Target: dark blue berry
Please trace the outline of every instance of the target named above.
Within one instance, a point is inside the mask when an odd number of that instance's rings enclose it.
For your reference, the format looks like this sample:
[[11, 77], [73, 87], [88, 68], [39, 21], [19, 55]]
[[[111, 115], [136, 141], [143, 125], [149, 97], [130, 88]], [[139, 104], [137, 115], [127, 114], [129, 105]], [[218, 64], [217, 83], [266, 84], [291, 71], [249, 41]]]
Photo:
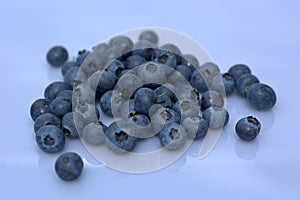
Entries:
[[243, 118], [238, 121], [235, 127], [235, 130], [237, 134], [242, 140], [246, 141], [250, 141], [256, 138], [258, 135], [261, 129], [261, 125], [259, 121], [254, 117], [253, 116], [250, 116]]
[[66, 62], [62, 67], [61, 72], [64, 77], [66, 73], [70, 68], [74, 67], [77, 67], [74, 61], [68, 61], [70, 62]]
[[114, 61], [110, 63], [106, 70], [109, 71], [110, 71], [115, 74], [116, 77], [120, 77], [122, 73], [123, 70], [125, 70], [125, 68], [122, 62], [118, 60], [114, 60]]
[[187, 136], [185, 131], [179, 124], [175, 123], [167, 123], [160, 131], [158, 135], [159, 135], [160, 142], [162, 146], [163, 146], [168, 150], [177, 150], [183, 147], [187, 140]]
[[177, 65], [176, 68], [176, 70], [182, 74], [184, 76], [187, 81], [189, 81], [192, 75], [192, 72], [190, 68], [184, 65]]
[[134, 104], [135, 110], [139, 113], [147, 115], [149, 114], [149, 110], [151, 106], [155, 103], [155, 94], [153, 90], [149, 88], [140, 88], [135, 92], [134, 99]]
[[41, 127], [51, 125], [58, 126], [56, 127], [61, 128], [61, 120], [56, 116], [51, 113], [45, 113], [36, 118], [35, 122], [34, 123], [34, 131], [37, 132]]
[[82, 50], [78, 52], [78, 56], [77, 56], [75, 64], [76, 66], [80, 66], [84, 61], [86, 57], [90, 54], [90, 51], [88, 51], [84, 49], [85, 50]]
[[232, 94], [235, 88], [235, 84], [233, 79], [228, 73], [224, 73], [223, 75], [222, 73], [222, 78], [226, 94], [226, 96], [228, 96]]
[[184, 54], [181, 59], [181, 64], [186, 66], [190, 68], [192, 72], [196, 69], [199, 65], [198, 59], [193, 55], [189, 54]]
[[143, 57], [139, 55], [133, 55], [129, 57], [126, 60], [126, 69], [133, 69], [133, 68], [142, 64], [147, 61], [146, 60], [144, 57]]
[[73, 87], [75, 82], [73, 81], [75, 81], [77, 77], [77, 73], [78, 73], [80, 67], [73, 67], [69, 69], [65, 74], [64, 78], [64, 82], [71, 86], [72, 87]]
[[208, 91], [208, 87], [205, 81], [202, 77], [202, 76], [199, 72], [198, 70], [194, 70], [191, 76], [190, 80], [191, 86], [195, 88], [199, 93], [203, 93], [207, 91]]
[[30, 113], [31, 117], [35, 122], [36, 118], [45, 113], [51, 112], [50, 111], [49, 107], [50, 105], [50, 101], [49, 101], [45, 99], [37, 99], [37, 100], [33, 102], [30, 108]]
[[53, 46], [48, 52], [46, 57], [48, 62], [51, 66], [56, 66], [54, 67], [61, 66], [68, 60], [68, 53], [66, 49], [62, 46]]
[[162, 105], [164, 107], [168, 108], [172, 108], [173, 104], [173, 103], [170, 97], [168, 96], [164, 93], [156, 95], [155, 103], [158, 104]]
[[183, 120], [183, 127], [184, 127], [188, 137], [195, 140], [200, 139], [205, 137], [208, 131], [208, 126], [209, 128], [208, 122], [204, 119], [198, 116], [193, 116], [195, 117], [187, 117], [187, 118]]
[[204, 110], [212, 106], [213, 107], [219, 107], [217, 108], [223, 107], [224, 103], [223, 97], [217, 92], [216, 92], [212, 90], [206, 92], [201, 95], [201, 109]]
[[177, 59], [175, 54], [169, 51], [161, 49], [154, 49], [152, 57], [152, 61], [169, 66], [170, 67], [175, 69], [175, 68], [177, 64]]
[[81, 175], [84, 165], [82, 159], [78, 154], [71, 152], [68, 152], [64, 153], [58, 157], [55, 163], [55, 171], [56, 173], [59, 177], [60, 178], [65, 181], [71, 181], [76, 179]]
[[73, 114], [73, 112], [68, 112], [70, 113], [65, 114], [62, 119], [62, 129], [66, 136], [72, 138], [79, 138], [79, 135], [76, 128], [74, 119]]
[[101, 94], [102, 94], [107, 91], [110, 90], [112, 90], [114, 88], [115, 84], [117, 81], [118, 80], [115, 74], [110, 71], [104, 71], [102, 75], [99, 80], [97, 88], [97, 92]]
[[130, 151], [132, 151], [135, 146], [138, 139], [138, 138], [132, 136], [128, 134], [119, 127], [118, 122], [114, 122], [106, 129], [105, 134], [107, 138], [106, 141], [107, 146], [117, 153], [124, 153]]
[[275, 105], [277, 99], [275, 91], [269, 86], [265, 84], [257, 83], [255, 83], [250, 86], [247, 93], [247, 98], [251, 105], [258, 110], [267, 110], [271, 108]]
[[102, 111], [107, 115], [111, 117], [113, 116], [112, 109], [111, 101], [112, 95], [112, 90], [108, 90], [110, 91], [105, 92], [100, 99], [100, 106]]
[[44, 151], [48, 153], [55, 153], [60, 151], [64, 149], [65, 145], [65, 136], [62, 130], [56, 126], [52, 125], [47, 125], [49, 126], [44, 126], [37, 131], [36, 136], [36, 141], [39, 147]]
[[72, 87], [66, 83], [65, 82], [57, 81], [58, 82], [54, 82], [48, 85], [45, 90], [44, 93], [45, 98], [50, 101], [53, 101], [60, 92], [64, 90], [72, 90]]
[[[169, 97], [170, 97], [170, 99], [174, 102], [178, 101], [177, 100], [177, 98], [176, 95], [171, 91], [173, 90], [169, 89], [174, 86], [171, 85], [169, 85], [165, 84], [167, 85], [162, 85], [154, 90], [156, 96], [165, 95]], [[170, 88], [168, 87], [170, 86]]]
[[148, 41], [144, 40], [141, 40], [136, 43], [135, 44], [133, 49], [135, 50], [133, 52], [132, 50], [132, 55], [139, 55], [143, 57], [147, 60], [151, 60], [153, 53], [153, 48], [155, 48], [155, 45], [152, 43]]
[[248, 90], [251, 85], [255, 83], [259, 83], [259, 81], [257, 77], [251, 74], [244, 74], [242, 75], [237, 79], [236, 84], [236, 89], [239, 94], [243, 97], [246, 97], [247, 95]]
[[72, 108], [72, 101], [68, 100], [70, 99], [62, 98], [61, 97], [53, 100], [50, 105], [50, 109], [51, 113], [55, 115], [60, 118], [62, 118], [66, 113], [71, 112]]
[[228, 71], [229, 74], [233, 79], [236, 84], [237, 79], [242, 75], [245, 74], [251, 74], [251, 70], [250, 69], [247, 65], [243, 64], [237, 64], [230, 67], [230, 69]]
[[56, 98], [65, 98], [71, 101], [72, 101], [72, 99], [73, 91], [71, 90], [64, 90], [62, 91], [58, 94]]

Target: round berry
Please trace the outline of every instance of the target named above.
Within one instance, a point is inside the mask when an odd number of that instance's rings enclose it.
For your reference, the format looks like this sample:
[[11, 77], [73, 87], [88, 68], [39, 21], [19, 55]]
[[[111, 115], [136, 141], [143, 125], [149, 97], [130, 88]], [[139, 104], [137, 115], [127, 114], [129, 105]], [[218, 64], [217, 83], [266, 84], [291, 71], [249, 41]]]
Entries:
[[68, 60], [68, 53], [65, 47], [61, 46], [53, 46], [48, 52], [46, 57], [48, 62], [51, 66], [56, 66], [54, 67], [61, 66]]
[[60, 178], [65, 181], [71, 181], [76, 179], [81, 175], [84, 165], [82, 159], [78, 154], [71, 152], [68, 152], [64, 153], [58, 157], [55, 163], [55, 171], [56, 173], [59, 177]]
[[47, 125], [49, 126], [44, 126], [37, 131], [36, 136], [36, 141], [39, 147], [44, 151], [48, 153], [55, 153], [60, 151], [64, 149], [65, 145], [65, 136], [62, 130], [56, 126], [52, 125]]
[[235, 127], [235, 130], [237, 134], [242, 140], [246, 141], [250, 141], [256, 138], [258, 135], [261, 129], [261, 123], [256, 118], [252, 116], [248, 116], [248, 117], [243, 118], [238, 121]]

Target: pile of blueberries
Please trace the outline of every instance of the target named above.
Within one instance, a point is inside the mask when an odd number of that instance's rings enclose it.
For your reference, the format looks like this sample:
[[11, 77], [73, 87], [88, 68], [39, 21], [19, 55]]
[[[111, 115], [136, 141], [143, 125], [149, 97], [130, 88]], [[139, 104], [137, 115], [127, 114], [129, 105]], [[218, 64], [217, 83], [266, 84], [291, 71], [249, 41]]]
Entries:
[[[140, 139], [158, 136], [161, 144], [165, 149], [173, 151], [182, 148], [188, 139], [200, 139], [205, 137], [209, 129], [221, 129], [229, 122], [229, 114], [224, 107], [224, 98], [232, 94], [235, 89], [240, 96], [245, 97], [256, 110], [266, 110], [272, 108], [276, 102], [276, 96], [274, 91], [270, 86], [260, 83], [257, 77], [252, 74], [250, 68], [243, 64], [233, 65], [227, 72], [222, 74], [215, 63], [210, 62], [200, 65], [196, 57], [190, 54], [182, 54], [179, 48], [173, 44], [168, 44], [158, 47], [158, 35], [149, 29], [139, 34], [139, 40], [135, 43], [127, 36], [118, 36], [113, 38], [107, 43], [102, 43], [94, 47], [91, 51], [85, 50], [79, 51], [77, 57], [72, 61], [68, 61], [68, 51], [62, 46], [56, 46], [50, 49], [47, 54], [47, 61], [51, 66], [60, 67], [64, 80], [51, 83], [45, 88], [44, 97], [33, 102], [30, 109], [30, 113], [33, 120], [37, 145], [44, 151], [50, 153], [57, 153], [64, 149], [67, 138], [75, 139], [80, 138], [89, 145], [100, 145], [105, 143], [111, 150], [117, 153], [131, 152]], [[61, 179], [69, 181], [79, 177], [83, 169], [83, 162], [80, 156], [73, 152], [66, 152], [59, 156], [55, 164], [55, 171]], [[242, 140], [249, 141], [254, 139], [260, 133], [261, 123], [254, 116], [248, 116], [238, 121], [235, 128], [237, 134]], [[114, 122], [107, 127], [101, 121], [99, 109], [106, 115], [114, 118]], [[130, 129], [123, 128], [122, 124], [129, 124], [136, 126]], [[191, 85], [180, 90], [184, 84], [184, 80]]]

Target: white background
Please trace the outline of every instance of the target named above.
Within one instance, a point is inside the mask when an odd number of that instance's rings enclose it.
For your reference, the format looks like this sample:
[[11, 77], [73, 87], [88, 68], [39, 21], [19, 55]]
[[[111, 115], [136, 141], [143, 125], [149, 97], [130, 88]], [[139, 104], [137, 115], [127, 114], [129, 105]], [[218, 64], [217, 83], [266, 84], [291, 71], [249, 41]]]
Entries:
[[[300, 160], [299, 105], [300, 29], [299, 25], [300, 13], [298, 1], [186, 1], [179, 3], [175, 1], [81, 1], [42, 1], [36, 0], [22, 1], [12, 0], [8, 1], [0, 0], [0, 53], [1, 75], [0, 84], [1, 98], [0, 181], [0, 199], [141, 199], [180, 199], [184, 198], [193, 199], [300, 199]], [[78, 151], [84, 159], [85, 169], [79, 180], [68, 183], [62, 181], [55, 175], [53, 164], [58, 154], [47, 154], [41, 151], [35, 143], [33, 125], [29, 113], [29, 107], [34, 100], [43, 96], [44, 88], [51, 82], [61, 79], [60, 70], [49, 67], [46, 62], [45, 54], [52, 45], [61, 44], [67, 47], [71, 56], [76, 55], [78, 50], [89, 48], [117, 33], [131, 29], [151, 26], [170, 28], [178, 31], [194, 39], [206, 49], [214, 61], [225, 71], [233, 64], [240, 62], [248, 64], [261, 81], [270, 85], [277, 91], [278, 103], [270, 112], [255, 112], [245, 100], [235, 94], [228, 99], [228, 106], [231, 116], [230, 121], [216, 146], [209, 156], [202, 160], [197, 159], [193, 154], [198, 151], [201, 141], [194, 144], [189, 152], [170, 167], [149, 174], [128, 174], [116, 171], [104, 166], [87, 153], [78, 141], [68, 141], [66, 151]], [[262, 122], [262, 132], [255, 141], [248, 143], [240, 141], [235, 134], [234, 127], [238, 119], [251, 114], [257, 116]]]

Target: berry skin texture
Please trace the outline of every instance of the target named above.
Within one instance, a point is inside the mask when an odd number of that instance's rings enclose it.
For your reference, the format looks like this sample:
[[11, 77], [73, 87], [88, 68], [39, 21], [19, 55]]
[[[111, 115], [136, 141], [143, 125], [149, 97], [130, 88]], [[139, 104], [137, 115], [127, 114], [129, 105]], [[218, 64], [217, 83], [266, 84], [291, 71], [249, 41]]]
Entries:
[[256, 118], [252, 116], [248, 116], [248, 117], [243, 118], [238, 121], [235, 127], [236, 134], [243, 140], [246, 141], [250, 141], [256, 138], [258, 135], [261, 129], [261, 123]]
[[181, 149], [179, 148], [183, 147], [187, 140], [187, 135], [185, 131], [179, 124], [175, 123], [167, 123], [160, 131], [159, 133], [158, 133], [161, 145], [165, 147], [168, 150], [172, 150], [170, 151]]
[[79, 138], [79, 137], [75, 124], [73, 114], [73, 112], [68, 112], [70, 113], [65, 114], [62, 119], [62, 129], [66, 136], [72, 138]]
[[201, 108], [204, 110], [212, 106], [212, 107], [216, 107], [220, 108], [223, 107], [224, 103], [224, 99], [223, 98], [218, 92], [211, 90], [212, 91], [208, 91], [202, 94], [201, 99]]
[[50, 101], [53, 101], [61, 91], [66, 90], [72, 90], [72, 87], [66, 83], [65, 82], [57, 81], [58, 82], [54, 82], [48, 85], [45, 90], [44, 93], [45, 98]]
[[137, 90], [134, 96], [134, 107], [137, 112], [148, 116], [150, 107], [155, 103], [155, 94], [153, 90], [148, 88], [141, 88]]
[[113, 116], [112, 109], [111, 101], [112, 95], [112, 90], [108, 90], [110, 91], [105, 92], [100, 99], [100, 106], [102, 111], [107, 115], [111, 117]]
[[250, 69], [247, 65], [243, 64], [235, 64], [237, 65], [233, 65], [228, 71], [228, 74], [232, 77], [235, 83], [236, 83], [237, 80], [241, 75], [246, 74], [251, 74], [251, 70]]
[[72, 67], [69, 69], [68, 70], [65, 74], [64, 77], [64, 82], [71, 86], [72, 88], [74, 85], [74, 81], [76, 80], [78, 71], [79, 71], [79, 67], [75, 66], [76, 67]]
[[62, 66], [61, 71], [61, 72], [64, 77], [66, 73], [70, 68], [75, 67], [76, 67], [76, 65], [74, 61], [71, 61], [67, 62]]
[[72, 103], [69, 99], [63, 98], [57, 98], [53, 100], [50, 105], [50, 109], [51, 113], [55, 115], [60, 118], [61, 118], [66, 114], [72, 110]]
[[208, 87], [206, 82], [205, 81], [202, 77], [202, 76], [199, 72], [198, 70], [194, 70], [191, 76], [190, 81], [191, 85], [200, 93], [204, 93], [204, 92], [208, 91]]
[[139, 40], [143, 40], [148, 41], [154, 44], [157, 44], [158, 42], [158, 36], [155, 32], [150, 30], [146, 30], [146, 31], [141, 32], [139, 36]]
[[118, 122], [114, 122], [105, 130], [106, 140], [107, 141], [105, 141], [108, 147], [112, 150], [117, 153], [125, 153], [131, 151], [135, 147], [138, 140], [138, 138], [132, 136], [123, 131], [118, 125]]
[[56, 127], [61, 128], [61, 121], [58, 117], [51, 113], [45, 113], [43, 114], [36, 118], [36, 119], [34, 123], [34, 131], [37, 132], [41, 127], [51, 125], [58, 126]]
[[68, 60], [68, 53], [65, 47], [61, 46], [55, 46], [51, 48], [47, 53], [46, 60], [47, 58], [48, 63], [52, 66], [56, 67], [61, 66]]
[[48, 100], [44, 99], [37, 99], [37, 100], [33, 102], [30, 108], [30, 114], [33, 121], [35, 121], [37, 117], [38, 117], [43, 114], [46, 113], [50, 112], [50, 111], [49, 107], [50, 103]]
[[222, 73], [222, 78], [226, 94], [226, 96], [228, 96], [232, 94], [235, 88], [235, 84], [233, 79], [228, 73], [224, 73], [223, 75]]
[[273, 107], [275, 104], [277, 100], [276, 94], [274, 90], [269, 86], [265, 84], [260, 83], [256, 83], [250, 86], [247, 94], [247, 98], [250, 103], [255, 109], [260, 110], [267, 110]]
[[259, 83], [259, 79], [255, 76], [251, 74], [244, 74], [240, 76], [237, 80], [236, 85], [236, 89], [239, 94], [243, 97], [246, 97], [247, 95], [248, 90], [251, 85], [255, 83]]
[[48, 125], [41, 128], [40, 128], [36, 134], [36, 141], [39, 147], [44, 151], [48, 153], [55, 153], [59, 152], [63, 150], [65, 146], [65, 136], [62, 130], [56, 126], [52, 125]]
[[84, 165], [81, 157], [77, 154], [73, 152], [66, 152], [59, 156], [56, 161], [54, 166], [56, 174], [58, 175], [58, 177], [65, 181], [71, 181], [77, 179], [81, 175]]
[[142, 64], [147, 61], [146, 60], [144, 57], [143, 57], [139, 55], [133, 55], [129, 57], [126, 60], [126, 69], [133, 69], [133, 68]]

